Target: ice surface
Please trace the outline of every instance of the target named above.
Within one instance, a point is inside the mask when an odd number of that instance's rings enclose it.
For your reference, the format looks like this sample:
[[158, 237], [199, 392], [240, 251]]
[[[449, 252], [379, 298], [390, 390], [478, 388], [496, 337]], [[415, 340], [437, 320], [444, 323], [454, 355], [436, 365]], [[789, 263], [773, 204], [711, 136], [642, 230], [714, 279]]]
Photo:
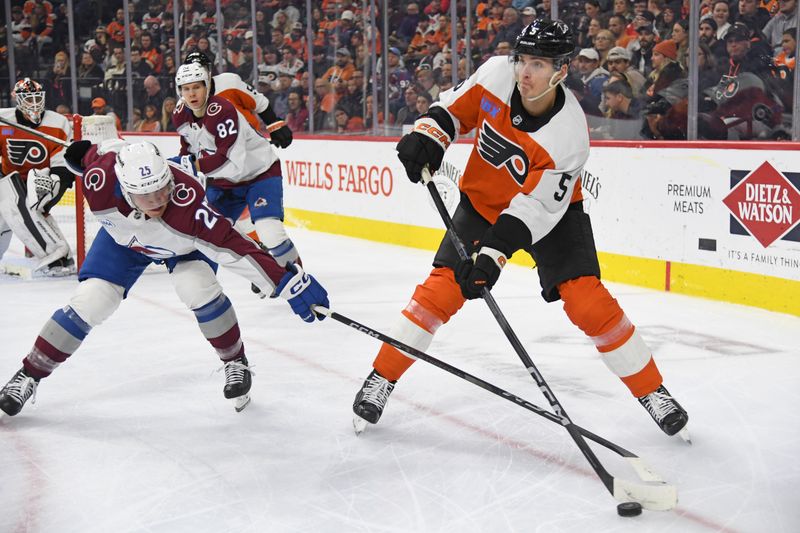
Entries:
[[[356, 438], [351, 427], [351, 401], [370, 368], [379, 343], [332, 320], [310, 326], [297, 319], [282, 300], [261, 300], [250, 293], [248, 282], [222, 270], [220, 278], [239, 315], [249, 361], [256, 367], [251, 404], [240, 414], [223, 398], [221, 365], [172, 289], [166, 273], [146, 273], [115, 315], [92, 332], [80, 350], [39, 387], [37, 401], [17, 416], [0, 420], [0, 532], [477, 532], [675, 531], [800, 532], [800, 419], [800, 319], [755, 309], [614, 284], [608, 285], [654, 351], [667, 385], [689, 412], [693, 446], [663, 435], [621, 383], [607, 370], [586, 338], [570, 323], [558, 304], [545, 304], [539, 296], [536, 272], [510, 265], [493, 293], [524, 345], [575, 422], [635, 452], [679, 490], [679, 506], [672, 512], [645, 512], [637, 518], [618, 518], [615, 503], [562, 428], [420, 361], [397, 384], [381, 422]], [[386, 332], [430, 268], [432, 253], [293, 229], [306, 268], [330, 290], [332, 309]], [[439, 331], [429, 353], [546, 408], [546, 403], [481, 301], [474, 301]], [[0, 383], [13, 376], [47, 317], [70, 299], [76, 279], [29, 281], [1, 277]], [[633, 479], [633, 474], [619, 457], [593, 445], [609, 472]]]

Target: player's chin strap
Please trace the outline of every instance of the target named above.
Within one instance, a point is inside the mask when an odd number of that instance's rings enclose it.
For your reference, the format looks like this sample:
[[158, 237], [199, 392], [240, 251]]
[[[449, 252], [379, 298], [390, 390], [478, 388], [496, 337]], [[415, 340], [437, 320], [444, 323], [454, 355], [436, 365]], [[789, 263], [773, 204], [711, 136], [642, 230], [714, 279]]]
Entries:
[[561, 70], [560, 70], [552, 75], [549, 81], [549, 87], [539, 95], [534, 97], [523, 97], [526, 101], [530, 102], [534, 102], [542, 98], [548, 94], [557, 87], [565, 81], [567, 75], [562, 76], [558, 81], [553, 81], [561, 74]]

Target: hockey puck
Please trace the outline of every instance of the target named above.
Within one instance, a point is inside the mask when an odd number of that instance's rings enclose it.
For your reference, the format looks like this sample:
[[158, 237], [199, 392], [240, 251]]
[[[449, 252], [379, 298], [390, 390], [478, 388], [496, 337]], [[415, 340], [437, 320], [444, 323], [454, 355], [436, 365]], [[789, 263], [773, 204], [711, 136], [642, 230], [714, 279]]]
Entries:
[[637, 502], [624, 502], [617, 505], [617, 512], [619, 516], [628, 517], [632, 517], [641, 515], [642, 511], [642, 506]]

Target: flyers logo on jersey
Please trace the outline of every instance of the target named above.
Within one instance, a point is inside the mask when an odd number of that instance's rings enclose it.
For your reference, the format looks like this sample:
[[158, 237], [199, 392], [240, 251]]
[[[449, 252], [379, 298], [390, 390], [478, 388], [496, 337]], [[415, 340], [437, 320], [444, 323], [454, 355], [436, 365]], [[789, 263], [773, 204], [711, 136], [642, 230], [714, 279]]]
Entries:
[[488, 122], [484, 120], [479, 134], [477, 148], [479, 155], [488, 163], [498, 169], [503, 165], [519, 185], [523, 185], [529, 170], [529, 162], [526, 154], [520, 146], [505, 138], [491, 127]]
[[6, 142], [8, 156], [11, 163], [16, 166], [21, 166], [27, 163], [33, 165], [37, 165], [43, 162], [47, 159], [48, 153], [44, 145], [39, 141], [27, 139], [14, 139], [8, 138]]

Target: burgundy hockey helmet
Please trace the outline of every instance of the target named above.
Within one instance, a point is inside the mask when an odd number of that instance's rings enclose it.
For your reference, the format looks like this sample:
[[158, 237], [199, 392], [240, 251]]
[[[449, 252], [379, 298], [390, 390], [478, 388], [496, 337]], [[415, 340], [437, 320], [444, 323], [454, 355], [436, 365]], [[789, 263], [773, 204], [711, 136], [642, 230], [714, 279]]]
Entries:
[[553, 59], [555, 67], [560, 67], [563, 62], [570, 59], [575, 49], [575, 41], [573, 32], [567, 24], [559, 20], [540, 18], [523, 28], [516, 40], [513, 51], [515, 56], [522, 54]]

